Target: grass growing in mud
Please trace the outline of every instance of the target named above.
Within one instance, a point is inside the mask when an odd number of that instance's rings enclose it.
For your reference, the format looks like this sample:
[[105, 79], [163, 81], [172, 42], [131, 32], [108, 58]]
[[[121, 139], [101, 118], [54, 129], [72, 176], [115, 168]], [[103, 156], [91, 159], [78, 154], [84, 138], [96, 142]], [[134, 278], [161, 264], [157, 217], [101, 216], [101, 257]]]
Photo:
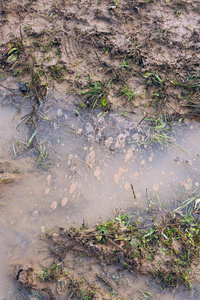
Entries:
[[129, 102], [133, 103], [133, 99], [134, 101], [137, 94], [132, 90], [131, 86], [125, 85], [125, 87], [120, 89], [118, 93], [118, 95], [120, 95], [128, 102]]
[[[51, 254], [58, 259], [58, 263], [54, 262], [50, 267], [40, 270], [38, 279], [44, 282], [56, 282], [59, 287], [64, 289], [66, 294], [72, 299], [75, 297], [79, 299], [101, 299], [101, 295], [107, 293], [107, 299], [123, 299], [118, 293], [118, 289], [120, 285], [119, 281], [112, 283], [111, 277], [107, 276], [109, 265], [114, 265], [133, 274], [151, 274], [162, 288], [170, 287], [175, 288], [183, 283], [190, 290], [192, 287], [191, 282], [196, 279], [197, 274], [195, 273], [198, 268], [200, 252], [200, 223], [198, 219], [199, 207], [199, 200], [197, 196], [186, 200], [176, 209], [170, 213], [166, 210], [166, 215], [155, 213], [160, 218], [152, 217], [152, 208], [134, 215], [128, 214], [120, 214], [114, 219], [97, 225], [90, 229], [86, 228], [84, 224], [80, 229], [74, 228], [67, 230], [61, 228], [57, 231], [53, 230], [45, 236], [49, 246]], [[64, 266], [65, 258], [71, 251], [87, 258], [87, 264], [96, 257], [104, 271], [102, 274], [96, 273], [96, 281], [102, 283], [109, 291], [108, 293], [94, 284], [89, 283], [87, 277], [74, 276], [70, 275], [71, 271]], [[137, 290], [145, 299], [153, 295], [150, 292], [140, 285]], [[74, 272], [80, 272], [74, 267]], [[117, 278], [116, 272], [112, 278]], [[150, 214], [147, 220], [147, 212]]]
[[171, 146], [175, 143], [175, 138], [173, 137], [173, 133], [171, 123], [167, 120], [167, 116], [160, 115], [162, 116], [160, 116], [155, 117], [151, 116], [144, 118], [143, 135], [144, 136], [143, 140], [139, 143], [145, 145], [151, 144], [155, 144], [163, 146]]
[[31, 136], [27, 142], [20, 140], [18, 140], [12, 141], [11, 152], [12, 156], [16, 159], [21, 157], [25, 155], [28, 155], [32, 157], [36, 158], [36, 163], [37, 167], [44, 169], [48, 169], [52, 164], [51, 159], [52, 159], [52, 155], [50, 147], [48, 142], [43, 142], [39, 141], [36, 135], [37, 135], [37, 131], [36, 131], [31, 134]]
[[[161, 213], [158, 220], [152, 216], [152, 209], [134, 215], [126, 214], [120, 214], [114, 219], [97, 225], [90, 229], [83, 226], [79, 229], [75, 228], [68, 230], [61, 228], [58, 231], [54, 230], [45, 235], [50, 250], [51, 256], [55, 258], [53, 262], [49, 267], [43, 268], [16, 265], [16, 278], [22, 285], [30, 288], [42, 295], [44, 292], [48, 295], [47, 299], [54, 299], [58, 294], [69, 298], [66, 299], [105, 299], [128, 299], [122, 297], [118, 291], [120, 287], [120, 278], [117, 271], [111, 276], [107, 276], [109, 265], [116, 266], [118, 270], [125, 270], [134, 276], [134, 274], [151, 274], [159, 285], [163, 288], [169, 287], [176, 288], [183, 283], [190, 291], [192, 288], [191, 282], [198, 277], [197, 271], [199, 266], [200, 246], [200, 223], [197, 217], [199, 201], [196, 196], [196, 202], [194, 206], [194, 201], [185, 200], [182, 205], [171, 213], [167, 212], [165, 216]], [[80, 268], [85, 268], [84, 264], [93, 264], [94, 258], [99, 261], [99, 265], [104, 271], [101, 273], [96, 273], [96, 280], [91, 284], [86, 275], [81, 275]], [[66, 268], [66, 259], [71, 252], [86, 258], [79, 268]], [[136, 291], [141, 294], [139, 299], [147, 299], [153, 295], [144, 286], [139, 286]], [[188, 213], [184, 214], [184, 210], [187, 205], [189, 208]], [[150, 216], [147, 221], [147, 211]], [[113, 278], [118, 278], [115, 282]], [[179, 212], [182, 208], [183, 213]]]
[[[134, 101], [137, 95], [134, 91], [141, 85], [145, 93], [145, 105], [150, 106], [157, 111], [168, 108], [171, 101], [178, 105], [178, 109], [183, 106], [188, 108], [191, 114], [199, 115], [199, 36], [196, 28], [189, 25], [184, 27], [188, 30], [188, 35], [177, 29], [182, 27], [180, 17], [186, 18], [192, 11], [195, 18], [199, 15], [195, 3], [179, 1], [154, 1], [150, 0], [131, 5], [126, 1], [115, 2], [112, 6], [108, 1], [98, 1], [98, 7], [86, 9], [81, 8], [77, 16], [67, 10], [77, 4], [71, 2], [69, 6], [63, 1], [59, 1], [55, 4], [51, 1], [44, 15], [36, 2], [27, 4], [28, 14], [28, 19], [38, 19], [39, 24], [28, 21], [25, 17], [25, 12], [20, 5], [16, 7], [16, 14], [14, 18], [20, 17], [20, 27], [14, 36], [12, 32], [10, 40], [4, 37], [5, 44], [0, 44], [0, 66], [4, 74], [12, 74], [21, 78], [26, 84], [28, 92], [32, 91], [38, 106], [45, 100], [53, 81], [68, 83], [73, 88], [77, 83], [82, 85], [86, 78], [96, 78], [83, 88], [77, 89], [77, 93], [83, 97], [83, 104], [90, 108], [98, 107], [108, 110], [112, 105], [108, 100], [109, 90], [113, 90], [111, 95], [116, 95], [115, 91], [119, 91], [118, 96], [134, 105]], [[5, 20], [2, 25], [2, 37], [7, 21], [7, 13], [12, 11], [13, 0], [8, 2], [4, 11]], [[103, 29], [97, 31], [99, 17], [107, 28], [107, 22], [112, 24], [105, 33]], [[161, 5], [163, 9], [163, 16], [155, 20], [155, 11]], [[90, 30], [81, 25], [83, 18], [89, 18], [88, 22], [92, 24]], [[175, 24], [168, 28], [166, 21], [172, 13]], [[33, 14], [37, 7], [37, 17]], [[45, 24], [40, 24], [40, 16]], [[144, 25], [143, 19], [148, 20]], [[139, 106], [144, 104], [142, 99]], [[63, 30], [67, 25], [67, 31]], [[9, 34], [5, 31], [5, 37]], [[112, 87], [109, 85], [112, 80]], [[173, 38], [177, 34], [177, 39]]]
[[64, 273], [63, 268], [61, 265], [61, 263], [57, 264], [58, 263], [54, 263], [53, 265], [48, 268], [45, 269], [41, 272], [40, 273], [41, 279], [44, 281], [57, 281], [62, 277], [60, 276], [68, 275]]
[[46, 100], [48, 89], [52, 84], [53, 81], [61, 82], [64, 80], [65, 70], [65, 65], [59, 62], [60, 54], [60, 43], [59, 38], [55, 37], [58, 33], [56, 31], [42, 30], [35, 32], [31, 26], [24, 25], [23, 30], [20, 26], [20, 37], [13, 38], [7, 43], [1, 46], [2, 54], [0, 57], [0, 67], [3, 75], [6, 76], [10, 74], [22, 80], [24, 88], [19, 88], [23, 95], [33, 100], [35, 105], [38, 106]]
[[185, 122], [181, 117], [179, 120], [173, 118], [165, 114], [161, 114], [159, 115], [147, 115], [141, 119], [141, 121], [137, 124], [137, 128], [138, 132], [136, 138], [132, 141], [131, 139], [126, 143], [131, 144], [136, 144], [140, 146], [144, 146], [146, 148], [147, 146], [154, 147], [169, 148], [171, 147], [180, 149], [188, 155], [190, 154], [182, 147], [176, 142], [176, 137], [174, 128], [178, 126], [184, 126]]
[[189, 288], [191, 288], [190, 283], [192, 276], [194, 266], [197, 261], [200, 254], [200, 225], [196, 218], [190, 214], [188, 215], [171, 214], [164, 218], [162, 222], [158, 224], [154, 223], [147, 229], [143, 229], [141, 224], [130, 216], [125, 214], [119, 216], [115, 219], [99, 225], [91, 230], [82, 228], [81, 230], [73, 229], [69, 232], [71, 238], [76, 240], [85, 247], [89, 247], [91, 251], [96, 251], [102, 255], [106, 261], [109, 258], [114, 263], [119, 263], [125, 268], [131, 271], [137, 271], [143, 274], [151, 273], [163, 286], [170, 286], [175, 287], [179, 284], [183, 283]]
[[102, 81], [95, 81], [93, 82], [89, 80], [89, 83], [86, 85], [85, 90], [86, 91], [80, 91], [78, 95], [83, 96], [82, 102], [83, 101], [85, 107], [92, 108], [92, 109], [97, 108], [102, 108], [107, 110], [110, 108], [110, 104], [107, 97], [108, 97], [108, 91], [111, 80], [107, 83]]

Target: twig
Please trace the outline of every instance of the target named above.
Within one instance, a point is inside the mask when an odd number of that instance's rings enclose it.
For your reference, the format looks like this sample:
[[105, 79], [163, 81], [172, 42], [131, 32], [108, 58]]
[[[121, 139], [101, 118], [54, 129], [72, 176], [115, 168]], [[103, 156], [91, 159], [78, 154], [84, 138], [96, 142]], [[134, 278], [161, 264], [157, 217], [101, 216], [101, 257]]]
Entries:
[[14, 95], [19, 97], [22, 98], [24, 98], [22, 96], [16, 93], [10, 89], [1, 84], [0, 85], [0, 86], [14, 94]]
[[136, 199], [136, 195], [132, 184], [130, 184], [134, 198], [135, 199]]
[[148, 113], [146, 113], [144, 117], [138, 122], [137, 126], [139, 126], [148, 115]]

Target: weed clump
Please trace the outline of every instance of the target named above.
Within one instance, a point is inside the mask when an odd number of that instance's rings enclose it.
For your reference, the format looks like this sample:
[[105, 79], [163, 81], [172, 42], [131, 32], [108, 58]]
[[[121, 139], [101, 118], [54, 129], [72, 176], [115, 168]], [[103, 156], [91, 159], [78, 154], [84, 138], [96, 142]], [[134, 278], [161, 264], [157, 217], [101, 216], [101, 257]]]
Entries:
[[45, 268], [44, 270], [39, 273], [40, 274], [40, 278], [44, 281], [58, 281], [62, 276], [67, 275], [63, 270], [63, 268], [60, 262], [58, 265], [57, 263], [53, 263], [49, 268]]
[[200, 253], [200, 225], [198, 221], [192, 214], [186, 215], [178, 214], [170, 214], [163, 218], [162, 222], [157, 224], [153, 222], [146, 228], [142, 223], [138, 223], [132, 216], [126, 214], [120, 215], [115, 219], [101, 224], [91, 229], [87, 229], [83, 227], [80, 230], [73, 228], [68, 231], [61, 231], [60, 234], [64, 237], [74, 241], [83, 246], [85, 250], [95, 255], [103, 257], [104, 263], [109, 263], [118, 264], [132, 272], [138, 272], [142, 274], [152, 274], [159, 283], [164, 287], [175, 287], [183, 283], [187, 288], [191, 289], [190, 280], [193, 278], [195, 265], [198, 264], [198, 260]]
[[109, 82], [97, 81], [93, 81], [95, 82], [89, 81], [89, 83], [84, 87], [85, 91], [82, 91], [78, 93], [80, 94], [78, 95], [83, 96], [83, 102], [87, 107], [92, 109], [97, 108], [102, 108], [106, 110], [107, 110], [110, 108], [110, 104], [108, 98], [108, 91], [111, 81], [111, 79]]
[[135, 92], [135, 91], [132, 90], [131, 86], [125, 85], [125, 87], [121, 88], [118, 92], [119, 97], [121, 95], [126, 101], [127, 102], [131, 102], [131, 104], [137, 95]]
[[[197, 210], [195, 205], [195, 211], [189, 213], [184, 215], [175, 210], [165, 216], [161, 215], [160, 221], [155, 222], [155, 218], [148, 219], [146, 225], [142, 211], [138, 217], [128, 214], [120, 214], [114, 219], [97, 225], [90, 229], [86, 228], [84, 224], [80, 229], [72, 228], [68, 230], [61, 228], [58, 230], [52, 230], [45, 235], [51, 254], [54, 258], [53, 263], [48, 267], [43, 268], [39, 267], [17, 265], [15, 269], [17, 281], [23, 285], [39, 293], [42, 291], [50, 293], [54, 296], [61, 295], [67, 299], [123, 299], [118, 292], [119, 282], [112, 284], [111, 279], [116, 277], [123, 271], [128, 271], [133, 274], [151, 274], [155, 279], [163, 288], [170, 287], [175, 288], [179, 285], [184, 284], [189, 290], [192, 288], [191, 281], [200, 275], [196, 274], [199, 265], [200, 245], [200, 223], [193, 213]], [[99, 267], [103, 268], [104, 272], [95, 273], [96, 279], [90, 282], [85, 274], [81, 274], [80, 269], [77, 274], [77, 261], [79, 261], [81, 270], [86, 262], [90, 266], [99, 262]], [[74, 267], [67, 268], [66, 258], [73, 253], [74, 261]], [[148, 299], [152, 294], [140, 285], [137, 290]], [[115, 275], [108, 276], [109, 272], [109, 268], [117, 268]], [[106, 290], [101, 286], [106, 286]], [[99, 287], [99, 280], [101, 284]]]

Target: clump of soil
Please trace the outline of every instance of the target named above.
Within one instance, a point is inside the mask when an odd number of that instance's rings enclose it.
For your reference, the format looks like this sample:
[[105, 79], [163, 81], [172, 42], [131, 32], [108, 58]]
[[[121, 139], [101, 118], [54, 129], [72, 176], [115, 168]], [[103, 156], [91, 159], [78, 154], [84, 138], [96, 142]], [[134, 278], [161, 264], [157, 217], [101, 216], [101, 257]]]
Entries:
[[1, 160], [0, 161], [0, 172], [1, 176], [0, 180], [1, 188], [1, 194], [3, 194], [3, 191], [8, 187], [4, 186], [8, 184], [16, 183], [21, 179], [21, 175], [19, 169], [11, 163], [7, 161]]
[[16, 265], [14, 268], [15, 278], [18, 282], [29, 290], [28, 294], [32, 294], [31, 291], [37, 291], [37, 299], [58, 299], [58, 297], [62, 297], [62, 299], [104, 299], [108, 300], [115, 299], [119, 299], [119, 298], [111, 296], [107, 291], [98, 287], [95, 284], [89, 283], [85, 277], [80, 277], [70, 275], [69, 272], [64, 269], [60, 264], [55, 263], [47, 269], [40, 268], [30, 265]]

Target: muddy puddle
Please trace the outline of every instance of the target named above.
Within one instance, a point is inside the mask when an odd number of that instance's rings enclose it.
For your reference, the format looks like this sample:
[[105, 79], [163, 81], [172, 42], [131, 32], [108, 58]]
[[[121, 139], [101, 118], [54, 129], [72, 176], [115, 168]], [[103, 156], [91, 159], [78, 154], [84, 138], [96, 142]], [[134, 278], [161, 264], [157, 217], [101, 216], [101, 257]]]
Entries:
[[[87, 228], [114, 218], [123, 213], [152, 212], [159, 214], [178, 208], [183, 200], [199, 196], [200, 143], [199, 128], [199, 83], [200, 73], [199, 62], [200, 54], [199, 18], [200, 6], [198, 0], [174, 1], [128, 0], [114, 1], [102, 0], [60, 1], [36, 1], [0, 0], [0, 177], [0, 246], [1, 252], [0, 299], [40, 299], [36, 291], [26, 296], [14, 279], [12, 264], [32, 264], [39, 267], [48, 267], [50, 263], [48, 247], [43, 240], [44, 233], [56, 226], [68, 229], [72, 226], [78, 228], [82, 225]], [[127, 270], [118, 271], [115, 267], [110, 267], [110, 279], [124, 299], [189, 299], [200, 299], [197, 283], [190, 294], [184, 286], [173, 290], [162, 290], [151, 277], [134, 275]], [[74, 275], [88, 273], [88, 281], [100, 284], [100, 278], [94, 280], [94, 274], [99, 271], [94, 257], [91, 266], [87, 259], [72, 251], [65, 262]]]
[[[125, 117], [118, 112], [111, 112], [109, 115], [94, 111], [87, 115], [83, 112], [77, 113], [70, 106], [48, 110], [48, 122], [41, 119], [33, 131], [25, 124], [21, 124], [23, 117], [30, 111], [20, 111], [12, 106], [0, 106], [0, 156], [2, 163], [6, 161], [8, 165], [1, 175], [1, 180], [13, 178], [11, 182], [1, 182], [1, 228], [0, 232], [1, 262], [0, 289], [1, 299], [19, 299], [19, 294], [16, 295], [16, 286], [10, 275], [9, 264], [24, 260], [37, 264], [42, 261], [44, 265], [48, 255], [44, 244], [39, 238], [44, 232], [56, 226], [67, 228], [73, 227], [79, 227], [83, 224], [89, 227], [115, 217], [120, 213], [130, 211], [136, 212], [142, 209], [150, 208], [154, 203], [160, 210], [163, 204], [169, 211], [177, 207], [183, 199], [189, 198], [193, 193], [198, 194], [200, 181], [199, 172], [200, 165], [199, 150], [200, 141], [199, 130], [200, 124], [193, 120], [183, 125], [179, 124], [175, 126], [173, 147], [155, 146], [138, 146], [138, 124], [141, 119], [134, 115]], [[139, 286], [145, 286], [148, 290], [152, 289], [155, 299], [187, 299], [188, 292], [181, 289], [174, 296], [168, 291], [161, 292], [148, 277], [132, 278], [132, 274], [126, 273], [121, 291], [124, 298], [131, 299], [129, 294], [124, 288], [128, 282], [130, 287], [134, 286], [135, 292]], [[36, 140], [38, 145], [36, 153], [32, 143]], [[48, 155], [43, 155], [48, 148]], [[136, 298], [141, 296], [138, 291]], [[23, 144], [23, 148], [18, 147]]]

